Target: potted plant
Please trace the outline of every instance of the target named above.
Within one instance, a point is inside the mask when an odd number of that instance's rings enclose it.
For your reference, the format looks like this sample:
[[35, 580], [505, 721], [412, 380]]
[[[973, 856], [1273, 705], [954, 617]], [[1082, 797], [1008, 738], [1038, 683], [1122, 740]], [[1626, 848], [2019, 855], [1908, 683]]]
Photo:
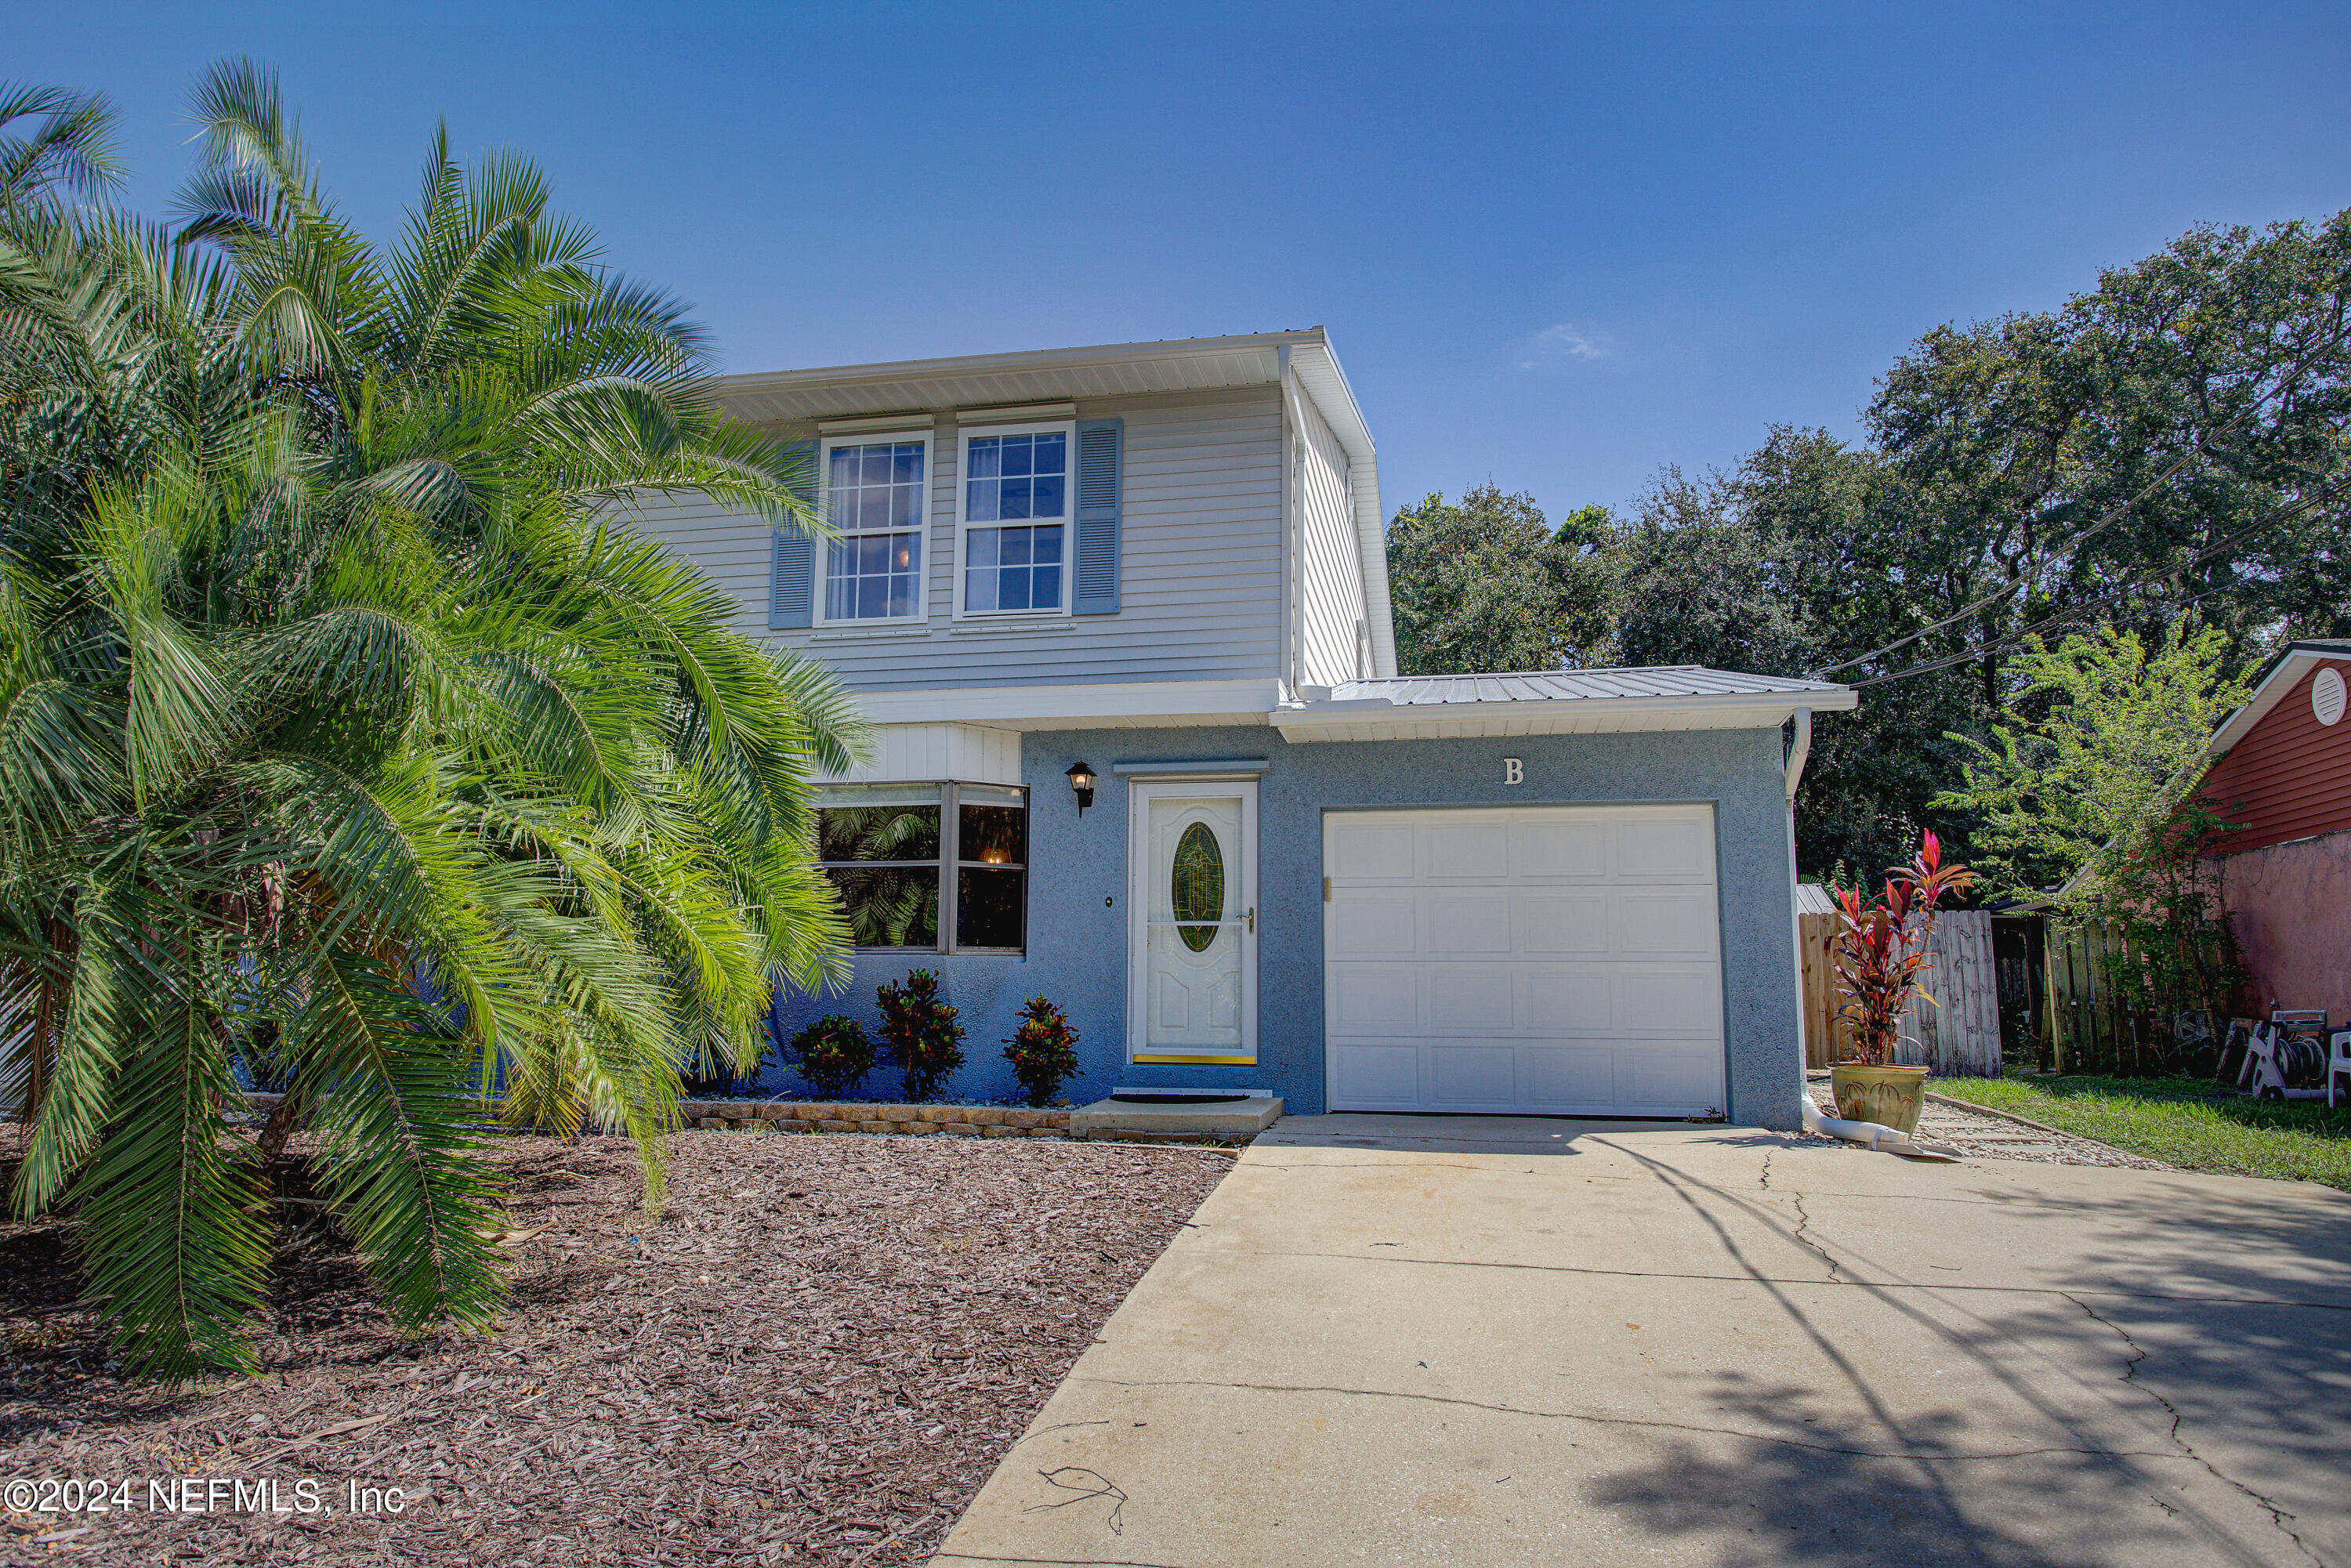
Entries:
[[1910, 866], [1892, 870], [1882, 894], [1865, 907], [1858, 889], [1834, 889], [1841, 917], [1834, 955], [1835, 985], [1846, 998], [1839, 1016], [1851, 1026], [1856, 1057], [1832, 1068], [1833, 1092], [1840, 1117], [1884, 1124], [1906, 1134], [1916, 1130], [1929, 1068], [1896, 1064], [1900, 1018], [1914, 994], [1922, 994], [1921, 979], [1932, 960], [1928, 949], [1941, 899], [1975, 883], [1975, 874], [1961, 864], [1942, 862], [1940, 841], [1928, 830]]
[[1029, 998], [1022, 1010], [1016, 1034], [1006, 1041], [1005, 1057], [1009, 1061], [1032, 1108], [1048, 1105], [1061, 1083], [1077, 1073], [1080, 1066], [1075, 1049], [1079, 1034], [1069, 1023], [1064, 1012], [1041, 995]]
[[892, 1061], [904, 1071], [904, 1093], [908, 1101], [925, 1102], [936, 1097], [946, 1078], [965, 1063], [961, 1044], [967, 1030], [957, 1020], [957, 1009], [938, 998], [938, 976], [931, 970], [912, 969], [903, 987], [886, 982], [876, 989], [882, 1019], [882, 1045]]

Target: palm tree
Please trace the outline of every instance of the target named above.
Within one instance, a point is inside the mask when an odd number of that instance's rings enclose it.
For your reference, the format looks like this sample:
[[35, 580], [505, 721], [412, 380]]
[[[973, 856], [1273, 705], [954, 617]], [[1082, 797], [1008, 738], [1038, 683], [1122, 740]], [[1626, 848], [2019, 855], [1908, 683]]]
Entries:
[[[461, 169], [438, 134], [402, 243], [379, 252], [332, 211], [268, 74], [241, 61], [215, 67], [196, 93], [204, 154], [175, 235], [101, 213], [0, 219], [0, 1041], [30, 1109], [16, 1211], [74, 1206], [89, 1281], [134, 1365], [172, 1377], [250, 1364], [243, 1335], [261, 1300], [268, 1252], [267, 1163], [305, 1127], [329, 1200], [397, 1322], [484, 1323], [499, 1303], [481, 1109], [570, 1132], [586, 1119], [634, 1134], [657, 1197], [659, 1134], [674, 1123], [680, 1068], [755, 1063], [774, 986], [820, 987], [845, 976], [847, 933], [811, 854], [810, 767], [843, 768], [861, 744], [854, 715], [821, 670], [731, 631], [732, 601], [625, 525], [635, 497], [688, 491], [813, 528], [785, 455], [712, 405], [706, 345], [672, 300], [602, 268], [587, 232], [551, 214], [539, 172], [511, 156]], [[239, 1061], [286, 1092], [257, 1139], [232, 1127]]]

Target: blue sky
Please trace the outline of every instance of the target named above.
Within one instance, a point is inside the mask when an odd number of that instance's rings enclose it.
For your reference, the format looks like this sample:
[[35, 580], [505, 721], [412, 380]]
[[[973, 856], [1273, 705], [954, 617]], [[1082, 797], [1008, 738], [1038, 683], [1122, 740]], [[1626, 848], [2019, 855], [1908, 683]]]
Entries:
[[1552, 510], [1631, 498], [1661, 465], [1732, 465], [1777, 421], [1855, 432], [1875, 375], [1934, 324], [2048, 307], [2197, 222], [2257, 224], [2351, 206], [2351, 6], [1949, 7], [1190, 5], [214, 6], [186, 5], [11, 7], [6, 74], [107, 90], [123, 110], [135, 200], [160, 212], [186, 168], [185, 91], [209, 58], [248, 52], [276, 64], [343, 207], [380, 235], [392, 232], [436, 115], [462, 151], [517, 146], [548, 167], [562, 204], [601, 232], [610, 261], [692, 300], [737, 371], [1328, 325], [1380, 444], [1385, 504], [1493, 479]]

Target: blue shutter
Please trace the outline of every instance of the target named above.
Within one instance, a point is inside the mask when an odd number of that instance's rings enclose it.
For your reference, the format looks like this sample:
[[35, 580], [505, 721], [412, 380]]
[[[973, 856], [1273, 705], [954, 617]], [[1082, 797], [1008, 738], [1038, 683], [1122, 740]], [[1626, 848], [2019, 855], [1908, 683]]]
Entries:
[[1121, 509], [1123, 466], [1123, 420], [1080, 421], [1076, 426], [1077, 455], [1073, 614], [1115, 614], [1120, 609]]
[[[815, 589], [816, 542], [813, 537], [795, 528], [780, 526], [771, 528], [771, 581], [768, 628], [772, 630], [809, 629], [812, 623], [812, 604]], [[785, 448], [786, 460], [798, 467], [791, 486], [803, 500], [815, 505], [818, 444], [804, 441]]]

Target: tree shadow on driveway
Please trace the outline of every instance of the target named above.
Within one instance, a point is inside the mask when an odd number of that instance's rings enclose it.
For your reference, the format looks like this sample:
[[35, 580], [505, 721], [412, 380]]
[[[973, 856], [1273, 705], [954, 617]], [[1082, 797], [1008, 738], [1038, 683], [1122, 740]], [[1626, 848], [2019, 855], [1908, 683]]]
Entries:
[[[1673, 1438], [1659, 1445], [1652, 1460], [1598, 1478], [1587, 1492], [1592, 1503], [1627, 1525], [1664, 1539], [1706, 1536], [1721, 1568], [1798, 1563], [1821, 1568], [1876, 1568], [1887, 1563], [1950, 1564], [1986, 1568], [2275, 1561], [2242, 1551], [2220, 1531], [2189, 1521], [2158, 1496], [2179, 1478], [2150, 1475], [2147, 1459], [2125, 1454], [2039, 1452], [2008, 1458], [1891, 1454], [1887, 1431], [1869, 1421], [1825, 1414], [1802, 1386], [1762, 1384], [1734, 1372], [1718, 1379], [1711, 1400], [1737, 1425], [1784, 1434], [1778, 1440]], [[1904, 1437], [1922, 1450], [1961, 1446], [1970, 1423], [1954, 1411], [1906, 1419]], [[2085, 1499], [2137, 1498], [2126, 1508], [2083, 1508]]]
[[[1908, 1181], [1873, 1192], [1872, 1165], [1786, 1172], [1773, 1199], [1698, 1180], [1672, 1159], [1621, 1146], [1700, 1220], [1828, 1368], [1817, 1384], [1765, 1386], [1740, 1370], [1718, 1369], [1708, 1402], [1753, 1437], [1674, 1441], [1666, 1454], [1602, 1479], [1593, 1496], [1666, 1536], [1703, 1531], [1754, 1545], [1722, 1561], [2192, 1563], [2342, 1562], [2351, 1552], [2342, 1482], [2351, 1436], [2351, 1207], [2317, 1194], [2198, 1178], [2071, 1181], [2047, 1189], [1965, 1177], [1942, 1190]], [[1718, 1208], [1722, 1200], [1815, 1249], [1835, 1277], [1827, 1286], [1766, 1277]], [[1963, 1406], [1923, 1398], [1940, 1372], [1970, 1391]], [[1971, 1255], [1977, 1284], [1931, 1260]]]

